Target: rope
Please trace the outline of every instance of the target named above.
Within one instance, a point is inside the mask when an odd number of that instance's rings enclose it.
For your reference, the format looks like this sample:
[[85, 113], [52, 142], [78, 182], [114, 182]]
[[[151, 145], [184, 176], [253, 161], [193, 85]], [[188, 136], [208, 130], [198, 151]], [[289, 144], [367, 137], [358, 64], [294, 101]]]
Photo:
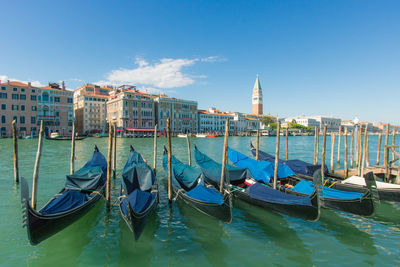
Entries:
[[329, 186], [329, 188], [330, 188], [337, 183], [341, 181], [338, 180], [336, 181]]
[[179, 189], [178, 190], [174, 198], [173, 197], [173, 201], [176, 201], [180, 193], [180, 192], [185, 191], [181, 188]]

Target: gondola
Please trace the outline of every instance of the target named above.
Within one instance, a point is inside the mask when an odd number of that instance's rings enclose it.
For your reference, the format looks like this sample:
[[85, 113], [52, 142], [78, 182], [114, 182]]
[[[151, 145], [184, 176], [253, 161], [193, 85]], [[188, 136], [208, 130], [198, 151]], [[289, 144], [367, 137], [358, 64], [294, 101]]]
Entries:
[[[358, 215], [369, 216], [373, 215], [375, 210], [374, 203], [374, 197], [372, 193], [372, 188], [375, 182], [373, 178], [370, 175], [367, 181], [368, 186], [362, 191], [340, 190], [326, 186], [325, 181], [321, 191], [321, 202], [323, 207], [335, 209], [353, 213]], [[296, 171], [300, 174], [291, 176], [279, 181], [279, 189], [285, 192], [302, 196], [308, 195], [312, 192], [313, 184], [309, 175], [309, 172], [314, 170], [319, 167], [299, 160], [296, 161]], [[259, 160], [271, 163], [275, 160], [275, 157], [259, 150]], [[286, 161], [281, 161], [283, 165], [289, 166], [290, 164]], [[251, 144], [251, 150], [254, 156], [255, 154], [255, 149]], [[245, 161], [255, 161], [254, 159], [250, 159], [246, 157]]]
[[159, 201], [159, 197], [158, 186], [154, 172], [148, 165], [143, 158], [141, 154], [137, 153], [131, 145], [129, 157], [124, 167], [122, 175], [121, 192], [120, 190], [119, 205], [120, 213], [130, 229], [133, 233], [136, 241], [138, 240], [148, 220], [155, 210]]
[[[205, 183], [203, 175], [201, 171], [189, 165], [183, 163], [172, 155], [171, 158], [172, 189], [176, 199], [182, 199], [187, 204], [199, 211], [208, 215], [216, 218], [224, 222], [231, 222], [232, 218], [232, 210], [230, 198], [232, 196], [228, 193], [222, 195], [211, 185]], [[164, 147], [163, 166], [168, 178], [168, 156], [167, 149]]]
[[23, 211], [23, 218], [24, 224], [27, 228], [28, 237], [32, 245], [36, 245], [60, 231], [84, 215], [101, 199], [104, 194], [105, 183], [106, 179], [107, 163], [104, 157], [99, 151], [96, 146], [92, 157], [82, 168], [70, 175], [66, 175], [66, 180], [64, 188], [39, 210], [35, 210], [31, 207], [29, 199], [29, 188], [25, 179], [21, 178], [21, 199]]
[[[227, 182], [233, 195], [238, 199], [260, 207], [291, 216], [311, 221], [319, 220], [320, 212], [319, 198], [317, 186], [311, 196], [297, 196], [276, 190], [272, 188], [265, 183], [267, 177], [257, 174], [255, 176], [246, 168], [240, 168], [230, 165], [226, 165], [227, 173], [229, 178]], [[202, 170], [207, 181], [216, 185], [219, 183], [222, 166], [201, 152], [195, 146], [195, 160]], [[316, 185], [320, 179], [316, 175]], [[285, 175], [283, 170], [280, 175]], [[267, 165], [262, 163], [259, 165]]]

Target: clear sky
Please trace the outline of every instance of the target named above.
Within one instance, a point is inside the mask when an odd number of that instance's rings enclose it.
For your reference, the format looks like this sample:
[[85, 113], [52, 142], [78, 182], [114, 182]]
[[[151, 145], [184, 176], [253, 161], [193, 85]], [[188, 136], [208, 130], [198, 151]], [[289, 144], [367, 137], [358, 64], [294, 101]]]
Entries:
[[282, 117], [301, 115], [320, 115], [337, 116], [343, 119], [352, 119], [356, 116], [363, 121], [400, 123], [400, 1], [266, 1], [183, 1], [71, 1], [0, 1], [1, 14], [0, 63], [0, 79], [15, 79], [45, 84], [49, 81], [65, 80], [67, 87], [74, 89], [85, 83], [114, 84], [135, 84], [140, 90], [145, 88], [151, 92], [164, 92], [171, 96], [198, 101], [200, 108], [206, 109], [212, 106], [228, 111], [251, 112], [251, 93], [258, 72], [264, 96], [264, 112]]

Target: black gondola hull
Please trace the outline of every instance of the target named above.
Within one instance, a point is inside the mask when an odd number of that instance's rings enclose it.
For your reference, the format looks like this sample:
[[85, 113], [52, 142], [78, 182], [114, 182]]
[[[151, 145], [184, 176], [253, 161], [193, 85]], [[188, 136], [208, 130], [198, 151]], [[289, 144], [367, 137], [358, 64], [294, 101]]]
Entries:
[[[30, 207], [29, 198], [29, 189], [26, 180], [22, 178], [21, 183], [21, 199], [23, 211], [24, 226], [26, 226], [29, 239], [32, 245], [38, 244], [62, 230], [74, 222], [87, 213], [90, 209], [94, 207], [103, 196], [97, 193], [93, 193], [89, 200], [82, 205], [72, 210], [52, 215], [42, 215]], [[103, 194], [104, 190], [104, 186], [98, 190]]]

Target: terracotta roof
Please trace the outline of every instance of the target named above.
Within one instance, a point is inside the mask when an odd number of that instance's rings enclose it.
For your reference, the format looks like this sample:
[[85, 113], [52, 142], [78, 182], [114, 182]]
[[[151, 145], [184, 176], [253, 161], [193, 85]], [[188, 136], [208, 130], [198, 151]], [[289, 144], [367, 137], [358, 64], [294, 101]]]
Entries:
[[48, 86], [44, 86], [46, 87], [36, 87], [36, 88], [48, 90], [60, 91], [64, 91], [73, 93], [73, 90], [66, 89], [64, 90], [61, 88], [52, 88]]
[[[15, 86], [28, 87], [28, 84], [22, 83], [23, 82], [14, 81], [10, 81], [9, 84], [11, 86]], [[4, 82], [0, 83], [2, 85], [8, 85], [8, 83], [7, 82]]]
[[229, 112], [223, 113], [211, 113], [213, 112], [199, 110], [199, 113], [212, 115], [223, 116], [233, 116], [233, 113], [227, 113]]

